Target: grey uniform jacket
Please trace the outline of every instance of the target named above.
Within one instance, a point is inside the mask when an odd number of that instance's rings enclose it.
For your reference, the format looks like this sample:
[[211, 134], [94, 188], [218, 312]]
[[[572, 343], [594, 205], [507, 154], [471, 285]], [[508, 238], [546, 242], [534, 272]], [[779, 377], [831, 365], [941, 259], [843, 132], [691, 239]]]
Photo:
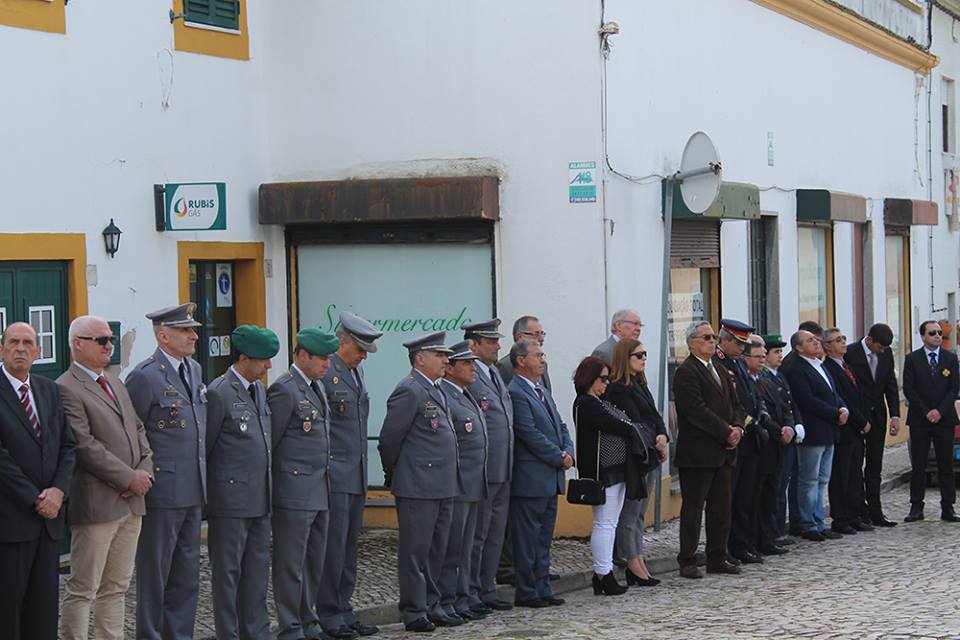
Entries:
[[591, 355], [600, 359], [609, 367], [611, 366], [614, 348], [615, 348], [618, 341], [611, 335], [603, 342], [598, 345], [593, 351]]
[[445, 400], [441, 390], [430, 384], [422, 374], [412, 369], [409, 376], [400, 381], [387, 401], [387, 412], [382, 426], [378, 448], [385, 468], [393, 468], [391, 491], [397, 498], [442, 499], [453, 498], [463, 493], [460, 475], [456, 436], [448, 414], [444, 408]]
[[331, 492], [365, 495], [367, 487], [367, 475], [369, 398], [364, 382], [362, 368], [358, 367], [356, 373], [360, 379], [359, 385], [353, 369], [349, 369], [338, 355], [331, 355], [331, 364], [322, 382], [331, 411], [330, 420], [330, 488]]
[[470, 395], [470, 391], [463, 392], [450, 382], [442, 379], [441, 384], [448, 401], [448, 406], [458, 444], [460, 474], [464, 493], [456, 498], [456, 502], [477, 502], [487, 497], [487, 472], [488, 444], [487, 425], [482, 411], [475, 398]]
[[207, 431], [206, 446], [209, 482], [206, 515], [216, 517], [243, 518], [261, 517], [270, 514], [271, 476], [271, 434], [270, 411], [262, 383], [256, 382], [256, 398], [252, 399], [246, 387], [230, 368], [224, 375], [217, 378], [208, 387]]
[[[499, 392], [494, 385], [489, 375], [482, 370], [488, 368], [483, 364], [476, 361], [475, 366], [477, 370], [476, 382], [468, 387], [470, 394], [479, 404], [484, 413], [487, 429], [488, 446], [487, 467], [487, 481], [491, 483], [501, 483], [510, 482], [512, 474], [514, 442], [513, 423], [513, 407], [506, 382], [499, 378]], [[497, 367], [493, 365], [491, 375], [500, 376]]]
[[267, 401], [271, 411], [273, 454], [273, 508], [327, 511], [329, 503], [328, 459], [329, 455], [329, 409], [324, 394], [318, 395], [298, 371], [292, 369], [279, 377], [267, 390]]
[[166, 355], [158, 348], [154, 354], [134, 367], [127, 377], [125, 383], [134, 407], [144, 426], [153, 456], [153, 472], [155, 484], [146, 495], [146, 510], [154, 508], [182, 508], [202, 506], [206, 497], [206, 476], [205, 445], [207, 400], [200, 365], [189, 357], [184, 359], [192, 389], [189, 396], [178, 373]]

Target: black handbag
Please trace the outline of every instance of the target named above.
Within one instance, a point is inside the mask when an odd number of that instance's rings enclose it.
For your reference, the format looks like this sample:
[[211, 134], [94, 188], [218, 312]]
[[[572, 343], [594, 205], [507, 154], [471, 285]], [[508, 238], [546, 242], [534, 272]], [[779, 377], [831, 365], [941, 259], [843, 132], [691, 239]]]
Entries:
[[[597, 506], [605, 504], [605, 488], [598, 479], [584, 478], [577, 478], [568, 480], [566, 495], [567, 503], [582, 505]], [[601, 435], [598, 431], [597, 454], [597, 472], [599, 476], [600, 446], [600, 439]]]

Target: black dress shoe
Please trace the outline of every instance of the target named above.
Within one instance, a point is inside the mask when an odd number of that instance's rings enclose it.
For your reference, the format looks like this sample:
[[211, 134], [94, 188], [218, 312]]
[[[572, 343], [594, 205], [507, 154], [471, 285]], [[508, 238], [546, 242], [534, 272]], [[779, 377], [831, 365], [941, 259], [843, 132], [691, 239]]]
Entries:
[[741, 553], [733, 554], [735, 558], [739, 560], [743, 564], [762, 564], [763, 560], [761, 556], [748, 551], [746, 551]]
[[783, 555], [789, 553], [789, 550], [783, 547], [776, 544], [770, 544], [772, 545], [761, 547], [759, 550], [762, 555], [771, 556]]
[[817, 542], [821, 542], [827, 539], [821, 532], [814, 530], [802, 532], [800, 536], [804, 539]]
[[897, 523], [888, 519], [883, 514], [878, 517], [872, 517], [871, 520], [873, 525], [879, 527], [893, 527], [897, 525]]
[[541, 598], [545, 602], [550, 606], [560, 606], [564, 604], [566, 600], [552, 596], [546, 596]]
[[835, 540], [842, 539], [843, 535], [837, 532], [828, 529], [820, 532], [823, 537], [828, 540]]
[[341, 625], [341, 626], [332, 631], [328, 631], [326, 635], [330, 638], [333, 638], [337, 640], [352, 640], [360, 634], [349, 625]]
[[349, 626], [360, 636], [368, 636], [373, 635], [379, 632], [379, 627], [371, 624], [367, 624], [357, 621]]
[[721, 574], [736, 575], [741, 573], [741, 568], [725, 561], [717, 563], [710, 563], [708, 562], [706, 570], [707, 574]]
[[428, 615], [428, 620], [438, 627], [452, 627], [464, 625], [464, 620], [458, 616], [454, 615], [445, 614], [443, 615]]
[[661, 581], [651, 576], [647, 578], [641, 578], [635, 574], [628, 568], [625, 571], [626, 582], [628, 586], [657, 586]]
[[778, 538], [773, 541], [775, 545], [783, 547], [796, 544], [797, 542], [797, 538], [790, 535], [788, 535], [781, 538]]
[[481, 614], [485, 615], [489, 614], [493, 612], [493, 608], [484, 603], [481, 603], [470, 607], [470, 611]]
[[855, 520], [850, 523], [850, 526], [859, 532], [863, 532], [874, 531], [875, 527], [871, 524], [865, 521], [861, 520]]
[[840, 523], [838, 524], [832, 524], [832, 530], [837, 533], [845, 535], [855, 535], [858, 531], [849, 524], [845, 523]]
[[680, 576], [685, 578], [692, 579], [702, 579], [703, 575], [700, 570], [696, 565], [686, 565], [680, 567], [679, 572]]
[[730, 564], [734, 566], [739, 566], [743, 563], [737, 558], [728, 552], [725, 557], [725, 561]]
[[457, 615], [465, 621], [468, 622], [473, 621], [485, 619], [487, 614], [479, 613], [475, 612], [470, 609], [468, 609], [461, 611], [457, 611]]
[[537, 608], [543, 608], [551, 606], [548, 602], [540, 598], [531, 598], [524, 600], [516, 600], [514, 604], [518, 607]]
[[553, 573], [549, 573], [548, 576], [548, 580], [553, 581], [558, 580], [561, 576], [558, 574]]
[[953, 509], [943, 510], [941, 516], [941, 520], [948, 522], [960, 522], [960, 517], [957, 516]]
[[433, 632], [437, 627], [425, 617], [421, 617], [411, 622], [405, 624], [405, 630], [412, 632]]
[[493, 600], [485, 602], [481, 605], [477, 606], [485, 606], [492, 610], [499, 611], [508, 611], [513, 609], [513, 605], [508, 602], [498, 599]]
[[918, 521], [924, 519], [924, 514], [922, 510], [915, 509], [911, 509], [908, 515], [904, 518], [904, 522], [908, 523]]

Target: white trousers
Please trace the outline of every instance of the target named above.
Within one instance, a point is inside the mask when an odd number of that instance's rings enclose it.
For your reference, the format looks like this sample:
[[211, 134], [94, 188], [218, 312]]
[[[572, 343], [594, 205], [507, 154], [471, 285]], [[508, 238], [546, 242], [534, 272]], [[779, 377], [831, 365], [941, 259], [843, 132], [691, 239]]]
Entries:
[[606, 504], [591, 507], [593, 511], [593, 526], [591, 536], [591, 545], [594, 572], [599, 576], [605, 576], [613, 570], [613, 555], [616, 531], [621, 511], [624, 503], [626, 488], [625, 481], [605, 488]]

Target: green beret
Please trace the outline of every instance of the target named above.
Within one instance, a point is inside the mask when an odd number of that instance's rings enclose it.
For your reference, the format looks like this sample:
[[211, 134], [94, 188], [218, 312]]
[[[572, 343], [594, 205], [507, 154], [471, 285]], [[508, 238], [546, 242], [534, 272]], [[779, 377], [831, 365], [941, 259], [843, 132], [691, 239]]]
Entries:
[[301, 347], [311, 354], [317, 356], [323, 356], [332, 354], [339, 348], [339, 337], [318, 328], [307, 328], [300, 331], [296, 336], [297, 345]]
[[279, 339], [274, 332], [266, 328], [261, 328], [254, 325], [242, 325], [233, 330], [231, 338], [232, 348], [252, 359], [271, 359], [279, 352]]

